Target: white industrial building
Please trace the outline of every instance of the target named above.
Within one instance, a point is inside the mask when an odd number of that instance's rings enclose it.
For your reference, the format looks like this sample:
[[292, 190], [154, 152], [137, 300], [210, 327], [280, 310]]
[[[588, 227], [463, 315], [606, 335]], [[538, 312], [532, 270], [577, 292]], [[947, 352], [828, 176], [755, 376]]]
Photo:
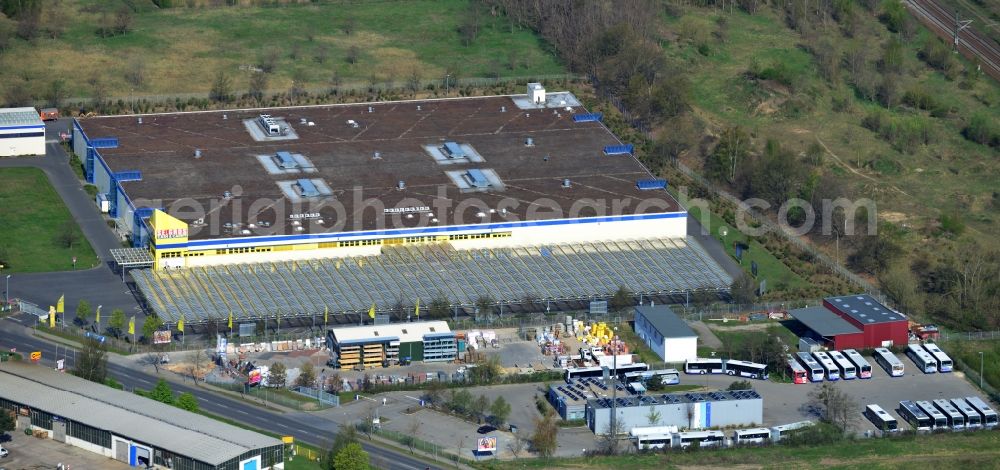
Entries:
[[45, 126], [38, 113], [34, 108], [28, 107], [21, 108], [6, 108], [0, 109], [0, 157], [10, 156], [45, 155]]
[[636, 306], [635, 321], [635, 329], [638, 336], [658, 355], [667, 363], [677, 363], [695, 359], [697, 355], [697, 334], [667, 306]]

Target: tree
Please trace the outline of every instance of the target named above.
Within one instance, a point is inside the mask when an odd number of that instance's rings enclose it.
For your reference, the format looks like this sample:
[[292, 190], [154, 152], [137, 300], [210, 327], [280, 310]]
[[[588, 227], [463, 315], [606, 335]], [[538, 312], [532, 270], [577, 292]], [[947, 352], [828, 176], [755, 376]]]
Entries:
[[444, 394], [445, 386], [443, 382], [435, 380], [430, 383], [425, 392], [425, 399], [430, 402], [431, 405], [436, 406], [445, 403]]
[[250, 75], [248, 95], [259, 103], [263, 100], [264, 94], [266, 90], [268, 82], [268, 78], [266, 73], [262, 71], [255, 71]]
[[620, 312], [634, 305], [633, 293], [626, 287], [622, 284], [611, 298], [610, 305], [611, 309], [616, 312]]
[[415, 419], [411, 421], [407, 427], [407, 432], [404, 438], [404, 443], [409, 449], [412, 454], [417, 441], [417, 437], [422, 427], [421, 421]]
[[137, 56], [130, 60], [127, 66], [125, 74], [125, 79], [133, 88], [141, 88], [145, 85], [146, 79], [146, 66], [145, 62], [142, 58]]
[[494, 302], [492, 298], [487, 295], [480, 295], [477, 299], [475, 303], [477, 312], [479, 314], [489, 315], [492, 311], [492, 305]]
[[357, 46], [353, 45], [348, 48], [348, 50], [345, 59], [349, 64], [355, 64], [358, 62], [360, 55], [360, 50]]
[[45, 99], [48, 105], [51, 107], [59, 108], [68, 95], [64, 79], [55, 79], [50, 83], [45, 95]]
[[76, 316], [78, 320], [84, 324], [86, 324], [89, 316], [91, 315], [91, 308], [89, 302], [85, 300], [81, 299], [78, 303], [76, 310]]
[[124, 6], [116, 12], [114, 22], [114, 32], [119, 35], [125, 35], [132, 29], [133, 19], [132, 10]]
[[519, 457], [525, 446], [526, 440], [522, 434], [520, 430], [514, 433], [513, 438], [508, 442], [507, 446], [513, 455], [516, 460]]
[[295, 69], [292, 74], [292, 84], [289, 90], [289, 96], [295, 99], [305, 96], [307, 93], [305, 89], [305, 84], [308, 78], [304, 69]]
[[503, 396], [498, 396], [491, 405], [490, 412], [494, 423], [498, 426], [505, 423], [511, 412], [511, 405], [505, 400]]
[[219, 70], [216, 75], [211, 88], [209, 96], [211, 100], [218, 102], [229, 102], [232, 98], [232, 80], [223, 70]]
[[6, 409], [0, 409], [0, 434], [7, 432], [14, 431], [16, 427], [16, 421], [13, 412]]
[[756, 281], [745, 272], [735, 279], [731, 285], [731, 295], [734, 303], [743, 305], [752, 304], [756, 297], [757, 285]]
[[285, 388], [287, 377], [287, 373], [285, 365], [280, 362], [276, 362], [271, 365], [269, 372], [269, 375], [267, 383], [270, 386], [281, 388]]
[[359, 443], [351, 443], [346, 446], [337, 453], [334, 458], [334, 467], [338, 470], [366, 470], [370, 468], [370, 461], [368, 453], [364, 451]]
[[357, 19], [353, 16], [347, 16], [344, 20], [341, 26], [342, 31], [347, 35], [351, 35], [357, 28]]
[[175, 403], [175, 399], [173, 391], [165, 379], [160, 378], [155, 386], [146, 396], [149, 398], [159, 402], [172, 405]]
[[473, 399], [472, 394], [467, 390], [464, 389], [457, 391], [452, 390], [449, 403], [450, 408], [458, 413], [463, 414], [468, 413], [472, 405]]
[[327, 453], [323, 463], [322, 468], [332, 470], [338, 468], [334, 466], [334, 460], [337, 454], [349, 444], [358, 444], [358, 429], [352, 425], [342, 425], [335, 436], [330, 449]]
[[197, 398], [193, 394], [189, 392], [185, 392], [178, 397], [176, 402], [176, 406], [187, 411], [193, 412], [197, 412], [199, 409], [199, 404]]
[[728, 386], [726, 390], [730, 391], [745, 390], [751, 390], [754, 388], [752, 383], [747, 380], [742, 380], [738, 381], [734, 381]]
[[542, 457], [547, 458], [553, 455], [557, 447], [557, 443], [558, 426], [555, 411], [549, 408], [542, 417], [535, 419], [535, 431], [531, 438], [532, 446]]
[[443, 318], [449, 316], [450, 306], [450, 302], [442, 295], [440, 294], [433, 299], [428, 307], [428, 314], [430, 318]]
[[205, 351], [202, 349], [196, 349], [194, 355], [191, 359], [187, 367], [187, 372], [197, 387], [201, 372], [209, 358]]
[[96, 383], [104, 383], [107, 376], [107, 346], [94, 338], [87, 338], [84, 342], [82, 348], [78, 354], [75, 363], [73, 374], [77, 376]]
[[825, 382], [820, 386], [815, 388], [809, 393], [810, 405], [820, 412], [821, 420], [838, 428], [841, 432], [845, 432], [855, 419], [857, 404], [854, 398], [830, 382]]
[[296, 381], [297, 385], [305, 387], [311, 387], [315, 384], [316, 378], [316, 373], [315, 366], [310, 362], [306, 362], [300, 369], [300, 373]]
[[735, 183], [742, 174], [742, 164], [747, 158], [749, 154], [750, 142], [749, 136], [743, 128], [738, 126], [726, 129], [723, 133], [719, 143], [714, 150], [707, 158], [705, 164], [705, 170], [708, 177], [717, 181]]
[[476, 416], [477, 421], [481, 421], [482, 418], [490, 407], [490, 403], [488, 399], [484, 395], [480, 395], [471, 403], [471, 412]]
[[76, 224], [72, 220], [68, 220], [59, 227], [58, 240], [61, 246], [67, 248], [71, 248], [80, 241], [80, 237]]
[[159, 330], [163, 326], [163, 322], [158, 316], [154, 315], [149, 315], [143, 320], [142, 332], [147, 341], [151, 341], [155, 332]]
[[109, 328], [111, 328], [114, 333], [114, 336], [117, 338], [125, 328], [126, 320], [124, 311], [121, 309], [114, 309], [108, 322]]

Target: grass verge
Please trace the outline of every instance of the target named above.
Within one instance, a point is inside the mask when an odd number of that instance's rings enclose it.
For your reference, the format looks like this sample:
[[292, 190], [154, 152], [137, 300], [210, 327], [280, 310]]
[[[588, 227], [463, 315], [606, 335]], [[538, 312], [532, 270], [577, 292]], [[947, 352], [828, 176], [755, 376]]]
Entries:
[[97, 265], [98, 259], [90, 245], [42, 170], [31, 168], [8, 168], [0, 170], [0, 233], [0, 263], [5, 265], [3, 273], [64, 271], [73, 269], [73, 258], [77, 259], [76, 268], [89, 268]]

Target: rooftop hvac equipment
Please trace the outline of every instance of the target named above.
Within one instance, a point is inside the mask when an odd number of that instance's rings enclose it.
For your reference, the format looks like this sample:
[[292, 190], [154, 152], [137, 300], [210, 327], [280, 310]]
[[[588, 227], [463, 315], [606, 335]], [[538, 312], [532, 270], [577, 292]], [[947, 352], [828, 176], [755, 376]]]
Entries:
[[270, 114], [261, 114], [257, 120], [259, 124], [265, 132], [269, 135], [281, 135], [281, 130], [280, 126], [276, 120], [272, 118]]
[[573, 116], [574, 122], [593, 122], [600, 121], [604, 118], [602, 113], [586, 113], [584, 114], [577, 114]]
[[657, 178], [652, 179], [645, 179], [637, 180], [636, 185], [637, 189], [643, 190], [647, 190], [662, 189], [666, 188], [667, 183], [665, 179]]
[[315, 197], [320, 195], [319, 191], [311, 180], [307, 179], [298, 179], [296, 183], [303, 197]]
[[525, 146], [528, 147], [532, 147], [534, 146], [534, 142], [532, 137], [527, 137], [525, 140]]
[[532, 103], [539, 104], [544, 104], [546, 100], [546, 93], [544, 87], [539, 83], [527, 83], [527, 90], [528, 96]]
[[199, 159], [202, 157], [202, 153], [200, 149], [195, 149], [194, 152], [194, 158]]
[[298, 163], [292, 156], [290, 152], [284, 151], [278, 151], [273, 157], [276, 163], [280, 168], [288, 170], [289, 169], [294, 169], [298, 167]]
[[404, 190], [405, 188], [405, 183], [403, 180], [399, 180], [397, 184], [397, 190]]
[[564, 180], [563, 178], [562, 187], [565, 188], [570, 188], [571, 186], [571, 181], [569, 178], [565, 178]]
[[550, 156], [547, 154], [543, 157], [543, 161], [545, 162], [549, 161]]
[[306, 118], [300, 118], [300, 124], [306, 125], [308, 121]]
[[471, 169], [466, 171], [465, 177], [472, 186], [479, 188], [484, 188], [489, 186], [489, 182], [485, 174], [481, 170], [477, 169]]
[[377, 151], [376, 151], [374, 152], [373, 153], [373, 160], [380, 160], [381, 158], [381, 153]]
[[311, 121], [310, 120], [306, 125], [310, 127], [315, 126], [315, 122]]
[[505, 106], [501, 106], [500, 111], [501, 113], [505, 113], [506, 112], [506, 108]]
[[422, 109], [421, 105], [417, 105], [417, 111], [421, 111]]
[[143, 121], [142, 117], [139, 117], [137, 118], [137, 122], [140, 126], [143, 122]]
[[223, 114], [223, 116], [222, 114], [223, 120], [228, 120], [228, 116], [227, 114]]
[[349, 127], [355, 128], [359, 128], [359, 125], [355, 120], [351, 119], [350, 119], [346, 121], [346, 122]]
[[431, 222], [434, 223], [438, 223], [438, 219], [435, 217], [431, 219]]
[[446, 156], [451, 159], [458, 158], [462, 158], [466, 156], [464, 151], [460, 145], [455, 142], [449, 141], [444, 143], [443, 149]]
[[617, 155], [632, 154], [634, 150], [633, 144], [624, 144], [622, 145], [613, 145], [605, 146], [603, 151], [605, 155]]
[[373, 113], [374, 110], [372, 106], [368, 106], [368, 113]]

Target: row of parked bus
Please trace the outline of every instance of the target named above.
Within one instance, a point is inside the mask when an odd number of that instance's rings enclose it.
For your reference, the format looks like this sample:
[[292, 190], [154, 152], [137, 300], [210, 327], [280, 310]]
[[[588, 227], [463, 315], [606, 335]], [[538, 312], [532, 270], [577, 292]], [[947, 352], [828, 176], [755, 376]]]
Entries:
[[652, 449], [679, 448], [684, 449], [697, 442], [700, 447], [724, 447], [760, 445], [776, 442], [798, 430], [813, 424], [811, 420], [783, 425], [768, 428], [755, 428], [735, 430], [728, 436], [722, 431], [716, 430], [694, 431], [679, 432], [677, 426], [662, 426], [633, 428], [630, 432], [630, 436], [635, 442], [639, 450]]
[[[998, 426], [998, 414], [981, 399], [974, 397], [947, 399], [936, 399], [932, 401], [900, 401], [897, 411], [898, 415], [916, 431], [949, 430], [957, 430], [983, 428], [992, 428]], [[878, 405], [867, 405], [863, 415], [878, 428], [886, 432], [896, 432], [900, 429], [898, 421]]]
[[870, 363], [866, 360], [855, 350], [850, 349], [842, 351], [831, 351], [827, 352], [819, 351], [811, 353], [805, 352], [799, 352], [794, 355], [788, 355], [787, 361], [794, 383], [820, 382], [824, 380], [836, 381], [841, 379], [850, 380], [857, 378], [867, 379], [871, 378], [872, 369]]
[[953, 371], [953, 362], [950, 357], [946, 354], [935, 344], [931, 343], [925, 344], [910, 344], [907, 349], [906, 354], [923, 373], [927, 374], [939, 372], [944, 373]]
[[718, 358], [696, 358], [685, 362], [685, 373], [690, 374], [727, 374], [731, 376], [738, 376], [764, 380], [768, 379], [769, 376], [766, 370], [767, 365], [752, 362], [732, 359], [726, 360]]

